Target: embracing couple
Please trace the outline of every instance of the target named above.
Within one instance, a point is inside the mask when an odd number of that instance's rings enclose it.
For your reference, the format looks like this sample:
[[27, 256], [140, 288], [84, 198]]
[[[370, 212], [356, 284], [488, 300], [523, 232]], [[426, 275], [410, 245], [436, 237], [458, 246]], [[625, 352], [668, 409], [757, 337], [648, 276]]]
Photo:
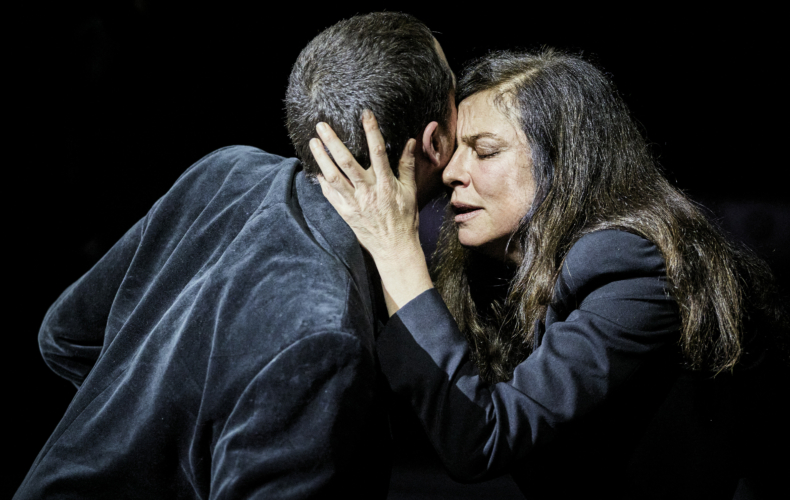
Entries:
[[[328, 498], [335, 494], [356, 498], [386, 498], [389, 473], [389, 434], [385, 402], [390, 390], [406, 397], [452, 477], [474, 482], [509, 473], [527, 498], [758, 498], [782, 468], [764, 457], [774, 402], [758, 389], [787, 376], [776, 355], [786, 324], [767, 265], [723, 236], [696, 205], [664, 178], [610, 78], [584, 59], [555, 50], [493, 53], [469, 64], [457, 79], [428, 27], [407, 14], [375, 13], [344, 20], [322, 32], [303, 50], [293, 68], [286, 97], [288, 129], [299, 158], [282, 158], [251, 147], [228, 147], [210, 154], [188, 169], [139, 222], [49, 309], [39, 334], [42, 353], [50, 368], [80, 387], [65, 416], [37, 458], [15, 498]], [[449, 199], [432, 271], [427, 268], [418, 237], [419, 209], [444, 190]]]

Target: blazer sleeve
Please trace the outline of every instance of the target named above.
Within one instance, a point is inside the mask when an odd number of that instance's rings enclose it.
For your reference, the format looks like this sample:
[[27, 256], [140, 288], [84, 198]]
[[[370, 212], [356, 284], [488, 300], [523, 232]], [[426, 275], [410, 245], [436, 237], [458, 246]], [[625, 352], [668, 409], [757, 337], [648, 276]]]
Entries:
[[555, 299], [547, 314], [546, 328], [539, 345], [527, 359], [518, 365], [511, 381], [490, 385], [480, 380], [465, 340], [436, 290], [426, 291], [402, 308], [390, 320], [376, 343], [382, 370], [392, 389], [409, 400], [449, 473], [460, 481], [478, 481], [507, 472], [514, 463], [526, 458], [534, 447], [550, 441], [567, 423], [588, 413], [601, 403], [654, 353], [664, 346], [677, 340], [679, 317], [676, 304], [665, 292], [665, 271], [662, 256], [654, 244], [637, 236], [619, 231], [601, 231], [581, 238], [567, 256], [555, 289]]
[[99, 357], [103, 345], [106, 326], [114, 300], [139, 245], [144, 219], [141, 219], [84, 275], [63, 292], [46, 314], [39, 332], [39, 345], [43, 358], [50, 369], [60, 376], [72, 382], [76, 387], [80, 387]]
[[385, 498], [387, 481], [381, 474], [390, 470], [381, 466], [378, 433], [387, 432], [386, 427], [377, 426], [384, 414], [373, 414], [383, 409], [376, 405], [376, 371], [373, 354], [356, 335], [339, 331], [313, 334], [289, 346], [257, 373], [237, 399], [211, 454], [211, 499]]

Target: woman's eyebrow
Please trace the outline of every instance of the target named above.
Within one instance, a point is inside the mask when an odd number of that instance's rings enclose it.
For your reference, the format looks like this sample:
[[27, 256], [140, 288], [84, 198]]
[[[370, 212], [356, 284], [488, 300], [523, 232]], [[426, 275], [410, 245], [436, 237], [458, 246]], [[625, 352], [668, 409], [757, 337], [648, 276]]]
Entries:
[[461, 137], [461, 141], [466, 144], [470, 146], [474, 146], [476, 142], [480, 139], [488, 138], [498, 140], [499, 138], [496, 133], [488, 132], [482, 132], [480, 133]]

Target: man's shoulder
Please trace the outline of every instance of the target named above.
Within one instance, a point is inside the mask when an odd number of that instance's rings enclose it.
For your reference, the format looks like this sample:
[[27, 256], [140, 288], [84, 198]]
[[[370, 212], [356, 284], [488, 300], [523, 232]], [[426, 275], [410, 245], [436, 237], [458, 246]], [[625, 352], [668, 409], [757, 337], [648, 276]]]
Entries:
[[270, 174], [275, 174], [285, 169], [298, 167], [300, 164], [297, 158], [287, 158], [266, 152], [258, 148], [250, 146], [234, 145], [218, 149], [204, 156], [187, 169], [176, 182], [175, 186], [185, 182], [194, 182], [199, 179], [208, 180], [221, 180], [233, 174], [240, 174], [258, 178]]
[[[188, 228], [209, 224], [232, 231], [240, 229], [246, 221], [259, 207], [288, 198], [290, 191], [290, 184], [301, 166], [297, 159], [278, 156], [250, 146], [229, 146], [212, 152], [197, 161], [182, 174], [168, 191], [152, 208], [147, 217], [146, 230], [156, 225], [171, 238], [181, 238]], [[235, 216], [216, 219], [218, 215], [226, 213], [229, 207], [236, 207]]]
[[249, 305], [238, 313], [257, 317], [257, 321], [278, 323], [277, 329], [290, 330], [307, 328], [308, 332], [317, 329], [346, 330], [368, 306], [368, 298], [361, 281], [366, 274], [365, 269], [353, 269], [336, 253], [339, 249], [328, 247], [316, 241], [318, 237], [293, 210], [291, 204], [275, 204], [265, 208], [248, 224], [240, 238], [230, 246], [225, 260], [226, 266], [218, 267], [217, 272], [222, 272], [225, 279], [246, 296], [244, 301]]
[[260, 165], [275, 165], [287, 160], [287, 158], [267, 152], [254, 146], [242, 145], [229, 145], [213, 151], [207, 154], [195, 163], [196, 166], [205, 162], [212, 164], [219, 164], [240, 162], [253, 163]]
[[275, 353], [300, 340], [317, 333], [350, 334], [366, 344], [373, 337], [373, 323], [370, 300], [363, 291], [365, 286], [354, 279], [352, 270], [347, 268], [341, 260], [315, 241], [314, 235], [289, 214], [289, 205], [279, 204], [268, 207], [248, 228], [249, 243], [232, 244], [223, 259], [224, 264], [216, 266], [212, 271], [211, 281], [224, 291], [227, 300], [222, 301], [223, 333], [215, 348], [215, 353], [237, 352], [242, 349], [252, 356], [257, 352]]
[[[277, 156], [249, 146], [231, 146], [210, 153], [191, 167], [149, 214], [143, 236], [143, 253], [152, 268], [141, 269], [142, 275], [160, 275], [162, 265], [178, 268], [177, 276], [182, 276], [186, 290], [202, 290], [195, 299], [220, 310], [225, 326], [222, 330], [240, 346], [250, 345], [248, 341], [257, 336], [256, 345], [287, 343], [311, 332], [331, 330], [354, 331], [366, 322], [363, 311], [368, 308], [361, 259], [352, 259], [347, 255], [360, 252], [352, 232], [348, 238], [338, 241], [338, 221], [326, 214], [320, 187], [306, 184], [298, 159]], [[308, 221], [306, 212], [322, 214], [325, 219]], [[191, 295], [178, 292], [181, 299], [189, 302]]]

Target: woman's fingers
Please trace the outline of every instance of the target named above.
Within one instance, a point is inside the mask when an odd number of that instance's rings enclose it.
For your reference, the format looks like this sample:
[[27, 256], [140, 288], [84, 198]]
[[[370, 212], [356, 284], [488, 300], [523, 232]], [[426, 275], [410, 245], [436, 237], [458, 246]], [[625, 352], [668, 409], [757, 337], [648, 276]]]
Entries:
[[341, 215], [345, 214], [345, 207], [346, 201], [340, 192], [332, 186], [330, 184], [323, 176], [317, 176], [317, 179], [321, 187], [322, 193], [329, 202]]
[[338, 138], [332, 129], [326, 123], [320, 122], [316, 128], [322, 142], [329, 150], [337, 165], [351, 182], [355, 186], [365, 182], [370, 182], [369, 175], [356, 161], [353, 156], [342, 142]]
[[[367, 109], [363, 111], [363, 126], [365, 131], [369, 149], [372, 167], [374, 171], [377, 182], [391, 182], [395, 180], [394, 176], [390, 167], [386, 151], [386, 145], [375, 117], [371, 111]], [[416, 144], [416, 140], [410, 139], [407, 143], [402, 154], [399, 164], [399, 180], [410, 188], [415, 189], [415, 161], [414, 152]]]
[[365, 109], [362, 114], [363, 127], [365, 131], [371, 162], [372, 169], [376, 178], [381, 179], [392, 177], [392, 171], [390, 167], [386, 149], [386, 144], [380, 130], [376, 119], [372, 111]]
[[409, 139], [405, 147], [399, 162], [399, 180], [407, 187], [416, 191], [415, 168], [415, 159], [414, 152], [416, 145], [416, 139]]
[[340, 172], [335, 164], [325, 150], [321, 141], [318, 139], [312, 138], [309, 143], [311, 151], [320, 169], [325, 180], [338, 191], [342, 193], [346, 191], [353, 191], [353, 187], [346, 177]]

